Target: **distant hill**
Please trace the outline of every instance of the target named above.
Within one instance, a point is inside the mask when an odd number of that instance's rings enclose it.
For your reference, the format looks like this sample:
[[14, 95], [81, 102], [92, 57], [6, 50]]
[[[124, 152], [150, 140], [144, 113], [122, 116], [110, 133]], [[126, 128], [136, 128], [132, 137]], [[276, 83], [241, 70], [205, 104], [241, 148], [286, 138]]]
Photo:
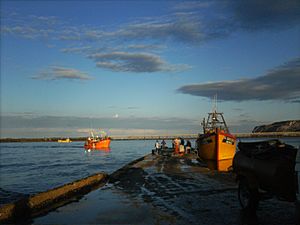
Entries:
[[258, 126], [255, 127], [252, 132], [254, 133], [261, 132], [299, 132], [300, 130], [300, 120], [288, 120], [290, 121], [286, 121], [276, 122], [271, 124]]

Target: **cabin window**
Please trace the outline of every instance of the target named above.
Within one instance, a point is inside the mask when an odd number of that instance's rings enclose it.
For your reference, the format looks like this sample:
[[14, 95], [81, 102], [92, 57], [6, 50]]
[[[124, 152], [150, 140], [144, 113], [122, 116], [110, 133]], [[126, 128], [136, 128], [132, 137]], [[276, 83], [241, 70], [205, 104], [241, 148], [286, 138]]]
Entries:
[[234, 139], [233, 139], [229, 137], [224, 137], [222, 141], [224, 143], [230, 144], [234, 145], [235, 142]]

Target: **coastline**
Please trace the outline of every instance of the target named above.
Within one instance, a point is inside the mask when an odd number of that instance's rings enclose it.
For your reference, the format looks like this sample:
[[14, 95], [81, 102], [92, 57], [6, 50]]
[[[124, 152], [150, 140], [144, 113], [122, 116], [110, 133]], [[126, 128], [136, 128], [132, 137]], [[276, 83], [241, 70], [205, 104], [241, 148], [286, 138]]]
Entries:
[[[160, 139], [171, 140], [177, 137], [181, 137], [185, 139], [196, 139], [198, 136], [198, 134], [180, 134], [176, 135], [163, 135], [141, 136], [111, 136], [111, 139], [116, 141], [123, 140], [155, 140]], [[293, 137], [300, 137], [300, 132], [259, 132], [257, 133], [232, 133], [238, 138], [272, 138]], [[47, 138], [46, 137], [42, 138], [0, 138], [0, 143], [21, 142], [59, 142], [57, 141], [62, 138], [58, 137], [51, 137]], [[69, 138], [73, 141], [85, 141], [87, 137], [71, 137]]]

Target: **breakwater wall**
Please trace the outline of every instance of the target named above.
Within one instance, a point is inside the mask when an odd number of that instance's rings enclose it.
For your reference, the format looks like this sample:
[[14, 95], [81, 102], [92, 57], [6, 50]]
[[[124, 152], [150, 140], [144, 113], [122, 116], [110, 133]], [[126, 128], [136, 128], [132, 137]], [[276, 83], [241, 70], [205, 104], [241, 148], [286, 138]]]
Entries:
[[257, 132], [253, 133], [235, 133], [234, 135], [239, 138], [257, 138], [264, 137], [268, 138], [268, 137], [272, 138], [289, 137], [300, 137], [300, 132]]
[[33, 217], [46, 213], [52, 210], [68, 203], [74, 198], [82, 196], [87, 193], [94, 189], [99, 187], [105, 184], [108, 178], [108, 175], [104, 173], [98, 173], [88, 177], [78, 180], [56, 188], [43, 192], [34, 195], [27, 198], [24, 198], [12, 203], [7, 204], [0, 207], [0, 224], [5, 223], [11, 223], [16, 224], [20, 223], [24, 224], [24, 221], [28, 220]]
[[32, 218], [45, 214], [57, 208], [67, 204], [83, 196], [89, 192], [102, 186], [106, 184], [106, 182], [113, 182], [121, 177], [129, 170], [131, 166], [143, 160], [153, 154], [149, 154], [134, 160], [109, 175], [105, 173], [98, 173], [87, 177], [64, 185], [44, 192], [38, 193], [29, 197], [21, 199], [17, 201], [12, 203], [6, 204], [0, 207], [0, 224], [19, 224], [17, 223], [25, 224], [29, 223]]
[[[198, 136], [198, 134], [176, 134], [174, 135], [153, 135], [137, 136], [131, 135], [133, 136], [111, 136], [112, 141], [113, 140], [155, 140], [159, 139], [160, 140], [164, 139], [167, 140], [171, 140], [178, 137], [181, 137], [185, 139], [196, 139]], [[300, 132], [260, 132], [258, 133], [232, 133], [238, 138], [271, 138], [292, 137], [300, 137]], [[0, 143], [3, 142], [56, 142], [61, 138], [54, 137], [52, 138], [2, 138], [0, 139]], [[87, 137], [75, 137], [73, 138], [69, 138], [73, 141], [85, 141]]]
[[[200, 135], [198, 134], [178, 134], [176, 135], [162, 135], [142, 136], [136, 136], [116, 137], [112, 137], [113, 140], [155, 140], [160, 139], [171, 140], [180, 137], [186, 139], [195, 139]], [[290, 137], [300, 137], [300, 132], [263, 132], [259, 133], [232, 133], [238, 138], [261, 138], [259, 137], [266, 138], [271, 138]]]

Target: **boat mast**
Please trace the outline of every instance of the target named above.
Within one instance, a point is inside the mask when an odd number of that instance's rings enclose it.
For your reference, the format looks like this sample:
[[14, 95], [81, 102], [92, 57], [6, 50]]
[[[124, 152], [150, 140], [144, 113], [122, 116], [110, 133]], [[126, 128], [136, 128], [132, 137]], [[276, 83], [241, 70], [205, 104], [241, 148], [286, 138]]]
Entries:
[[213, 96], [212, 112], [210, 113], [208, 113], [208, 117], [206, 122], [206, 124], [204, 119], [203, 124], [203, 129], [205, 133], [208, 130], [214, 130], [217, 128], [223, 129], [227, 132], [229, 132], [229, 130], [226, 123], [224, 118], [223, 113], [218, 113], [217, 110], [217, 94]]
[[207, 128], [207, 124], [205, 120], [205, 118], [203, 118], [203, 120], [201, 124], [203, 129], [203, 133], [205, 133]]
[[211, 117], [212, 121], [212, 127], [215, 128], [216, 128], [216, 125], [218, 121], [219, 123], [218, 119], [217, 106], [217, 94], [216, 94], [213, 99], [212, 114], [212, 119]]
[[229, 129], [228, 129], [227, 125], [223, 116], [223, 113], [220, 113], [220, 115], [221, 115], [224, 126], [226, 132], [229, 133]]

